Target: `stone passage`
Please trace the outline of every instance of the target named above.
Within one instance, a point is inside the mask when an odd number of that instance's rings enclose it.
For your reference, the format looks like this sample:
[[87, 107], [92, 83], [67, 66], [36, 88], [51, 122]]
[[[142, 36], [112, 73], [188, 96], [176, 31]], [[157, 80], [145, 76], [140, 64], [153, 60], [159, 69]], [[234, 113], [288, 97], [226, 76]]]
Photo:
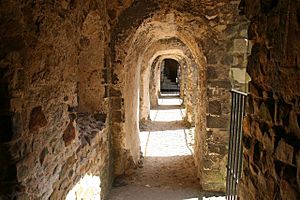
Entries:
[[140, 131], [141, 148], [144, 158], [138, 169], [127, 173], [127, 174], [116, 179], [114, 186], [108, 200], [135, 200], [162, 199], [166, 200], [183, 199], [191, 199], [203, 197], [204, 193], [201, 193], [200, 183], [197, 177], [197, 169], [195, 166], [193, 156], [194, 134], [194, 128], [186, 122], [182, 120], [185, 114], [185, 110], [182, 106], [182, 101], [179, 97], [172, 95], [173, 96], [163, 95], [158, 101], [159, 105], [155, 110], [151, 110], [150, 115], [151, 121], [147, 121], [140, 125]]
[[[242, 177], [238, 197], [245, 200], [276, 199], [300, 199], [300, 39], [300, 0], [92, 0], [82, 1], [78, 0], [40, 1], [0, 0], [0, 200], [40, 200], [73, 198], [75, 191], [79, 191], [87, 180], [95, 181], [96, 186], [91, 193], [75, 194], [81, 196], [96, 194], [106, 200], [114, 180], [124, 174], [132, 174], [126, 180], [128, 186], [113, 189], [122, 189], [128, 191], [126, 187], [143, 188], [140, 192], [131, 190], [138, 194], [154, 191], [162, 192], [163, 186], [171, 182], [180, 188], [187, 186], [191, 189], [191, 198], [197, 194], [192, 190], [200, 184], [203, 190], [225, 192], [226, 169], [230, 110], [230, 89], [248, 91], [246, 117], [243, 122], [243, 162]], [[162, 71], [166, 60], [176, 62], [179, 68], [165, 72], [170, 88], [178, 87], [185, 111], [182, 117], [179, 104], [159, 105], [168, 98], [160, 99]], [[192, 154], [184, 142], [188, 132], [185, 123], [170, 122], [169, 116], [175, 121], [185, 121], [194, 126], [194, 142]], [[165, 199], [190, 198], [186, 189], [175, 197], [171, 196]], [[175, 149], [178, 156], [155, 154], [160, 152], [171, 153], [169, 147], [179, 145]], [[144, 168], [139, 169], [142, 143], [144, 153]], [[152, 170], [154, 175], [148, 173], [156, 162], [162, 167], [157, 171], [156, 164]], [[140, 134], [140, 121], [146, 121]], [[179, 141], [170, 143], [176, 135]], [[153, 145], [157, 153], [149, 151]], [[175, 189], [169, 188], [173, 196]], [[138, 167], [136, 174], [131, 171]], [[158, 157], [163, 160], [160, 165]]]

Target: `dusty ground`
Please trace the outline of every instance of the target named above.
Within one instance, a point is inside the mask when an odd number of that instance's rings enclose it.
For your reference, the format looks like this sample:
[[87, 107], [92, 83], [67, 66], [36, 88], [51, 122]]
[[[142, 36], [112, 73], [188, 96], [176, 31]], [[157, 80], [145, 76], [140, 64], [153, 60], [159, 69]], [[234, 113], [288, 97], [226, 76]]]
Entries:
[[140, 133], [141, 146], [144, 157], [143, 166], [116, 180], [108, 200], [181, 200], [206, 199], [201, 192], [200, 186], [192, 156], [193, 152], [193, 128], [191, 128], [185, 123], [181, 121], [184, 114], [184, 110], [181, 106], [181, 100], [177, 98], [164, 98], [159, 101], [160, 106], [155, 110], [151, 110], [151, 120], [140, 125], [141, 132]]

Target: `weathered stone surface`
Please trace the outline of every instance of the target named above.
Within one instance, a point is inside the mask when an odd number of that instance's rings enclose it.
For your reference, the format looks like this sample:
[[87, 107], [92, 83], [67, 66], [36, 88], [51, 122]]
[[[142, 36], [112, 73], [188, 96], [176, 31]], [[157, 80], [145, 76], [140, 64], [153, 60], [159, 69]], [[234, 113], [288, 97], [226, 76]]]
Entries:
[[283, 139], [281, 139], [275, 151], [275, 155], [277, 159], [287, 164], [292, 165], [293, 160], [293, 156], [294, 148], [290, 145], [286, 143]]
[[207, 127], [212, 128], [228, 128], [229, 124], [228, 118], [226, 117], [211, 116], [207, 116]]
[[234, 39], [233, 42], [233, 53], [247, 53], [248, 48], [248, 44], [246, 39]]
[[292, 199], [298, 199], [299, 197], [299, 191], [293, 187], [291, 186], [289, 182], [285, 180], [281, 180], [280, 185], [280, 194], [282, 199], [287, 199], [285, 200]]
[[65, 130], [63, 134], [63, 139], [65, 143], [66, 146], [70, 145], [73, 140], [74, 140], [76, 136], [76, 132], [75, 127], [74, 127], [72, 122], [70, 122]]
[[300, 116], [300, 115], [297, 115], [297, 113], [293, 111], [291, 111], [288, 118], [289, 120], [289, 129], [292, 135], [293, 135], [299, 139], [300, 139], [300, 117], [297, 116]]
[[[6, 160], [1, 160], [0, 168], [3, 172], [2, 164], [6, 163], [17, 170], [14, 183], [3, 187], [2, 174], [0, 180], [0, 200], [3, 194], [8, 194], [13, 198], [17, 195], [19, 199], [48, 199], [51, 195], [57, 197], [56, 199], [64, 199], [70, 189], [75, 185], [78, 178], [85, 173], [98, 173], [102, 169], [108, 174], [100, 178], [103, 184], [103, 196], [107, 191], [110, 184], [108, 168], [110, 162], [103, 163], [103, 160], [108, 160], [108, 148], [107, 137], [103, 137], [104, 122], [88, 120], [83, 129], [77, 130], [78, 112], [86, 112], [90, 115], [107, 112], [107, 103], [104, 99], [105, 82], [102, 80], [104, 63], [104, 54], [109, 55], [107, 50], [109, 34], [107, 26], [105, 2], [93, 1], [87, 2], [73, 2], [63, 1], [58, 3], [36, 2], [4, 2], [0, 4], [1, 20], [0, 29], [1, 34], [0, 51], [0, 85], [1, 103], [0, 116], [1, 120], [0, 132], [5, 131], [7, 135], [0, 134], [0, 142], [8, 142], [7, 149], [11, 155], [7, 157], [5, 151], [1, 151]], [[61, 166], [74, 152], [81, 160], [71, 166], [75, 171], [68, 171], [64, 177], [59, 177]], [[80, 141], [81, 137], [87, 137], [91, 145], [81, 146]], [[17, 193], [16, 188], [22, 189]], [[86, 158], [87, 162], [80, 161]], [[9, 129], [9, 133], [3, 128]], [[98, 151], [99, 155], [93, 152]]]
[[222, 109], [221, 102], [220, 102], [216, 100], [214, 101], [209, 102], [209, 108], [208, 112], [211, 114], [216, 115], [221, 115], [222, 113]]
[[37, 130], [39, 128], [46, 126], [47, 122], [46, 118], [43, 112], [42, 111], [42, 107], [40, 106], [33, 108], [30, 114], [29, 129], [31, 131]]
[[[300, 197], [298, 176], [299, 168], [297, 155], [299, 147], [299, 124], [297, 121], [299, 111], [297, 107], [299, 99], [299, 77], [298, 60], [291, 60], [299, 55], [299, 40], [295, 39], [299, 34], [299, 30], [294, 28], [300, 23], [296, 18], [299, 8], [299, 3], [290, 1], [254, 1], [246, 0], [241, 2], [241, 8], [247, 17], [251, 21], [248, 30], [248, 37], [253, 45], [250, 57], [248, 58], [247, 71], [251, 77], [251, 81], [249, 89], [250, 95], [248, 99], [247, 122], [243, 126], [248, 139], [244, 141], [244, 145], [248, 150], [244, 152], [244, 156], [249, 158], [244, 160], [244, 168], [240, 194], [243, 199], [299, 199]], [[265, 192], [263, 188], [265, 184], [257, 184], [259, 183], [268, 183]]]
[[272, 117], [270, 112], [265, 103], [262, 103], [260, 107], [259, 108], [259, 113], [262, 119], [266, 120], [267, 121], [272, 121]]
[[47, 147], [43, 149], [41, 153], [39, 158], [40, 160], [40, 164], [43, 165], [45, 158], [49, 152]]

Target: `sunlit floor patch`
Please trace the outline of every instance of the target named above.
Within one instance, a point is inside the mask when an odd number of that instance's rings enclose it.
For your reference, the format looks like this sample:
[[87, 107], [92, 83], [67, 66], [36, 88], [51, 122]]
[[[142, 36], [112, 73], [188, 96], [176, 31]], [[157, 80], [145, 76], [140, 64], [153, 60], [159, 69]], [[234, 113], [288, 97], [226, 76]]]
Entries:
[[159, 105], [156, 109], [150, 110], [150, 119], [153, 121], [169, 122], [172, 121], [180, 121], [184, 118], [185, 114], [185, 109], [182, 108], [182, 100], [179, 98], [161, 98], [157, 100]]
[[[185, 113], [185, 110], [181, 108], [182, 99], [176, 98], [172, 98], [160, 98], [159, 101], [160, 106], [155, 110], [150, 110], [150, 117], [152, 121], [161, 123], [153, 124], [157, 130], [163, 130], [161, 131], [151, 131], [151, 129], [144, 131], [140, 132], [141, 147], [145, 157], [160, 157], [177, 156], [192, 155], [193, 131], [183, 126], [180, 128], [167, 130], [163, 129], [171, 124], [177, 126], [181, 124]], [[177, 109], [168, 109], [171, 108], [176, 107], [177, 105]]]
[[66, 200], [82, 200], [80, 199], [89, 200], [99, 200], [101, 199], [100, 195], [101, 191], [100, 184], [100, 177], [87, 174], [82, 178], [80, 180], [72, 189], [68, 194], [66, 198]]
[[145, 157], [164, 157], [175, 156], [192, 155], [192, 146], [193, 136], [191, 132], [187, 129], [181, 129], [179, 130], [159, 131], [147, 132], [149, 131], [144, 131], [140, 133], [141, 147]]
[[180, 109], [171, 109], [167, 110], [151, 110], [150, 113], [150, 119], [153, 121], [166, 121], [164, 122], [173, 121], [180, 121], [182, 120], [182, 116], [184, 116], [184, 110]]
[[158, 104], [161, 105], [180, 105], [182, 104], [182, 100], [179, 98], [171, 98], [163, 97], [158, 99]]

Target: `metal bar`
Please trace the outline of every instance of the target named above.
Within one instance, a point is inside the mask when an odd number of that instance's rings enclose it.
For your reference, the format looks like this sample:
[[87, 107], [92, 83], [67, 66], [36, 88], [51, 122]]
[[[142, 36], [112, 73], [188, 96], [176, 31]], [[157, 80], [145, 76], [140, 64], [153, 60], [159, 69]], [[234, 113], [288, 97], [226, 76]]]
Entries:
[[231, 199], [234, 199], [234, 195], [235, 195], [234, 191], [235, 179], [235, 167], [236, 149], [236, 145], [237, 127], [237, 123], [236, 123], [238, 119], [238, 115], [237, 115], [239, 107], [238, 105], [239, 97], [238, 93], [235, 93], [235, 104], [234, 117], [234, 121], [233, 140], [232, 158], [231, 177], [232, 177], [231, 182]]
[[230, 135], [231, 133], [231, 138], [232, 144], [230, 154], [230, 162], [229, 179], [229, 200], [231, 200], [232, 192], [232, 170], [233, 156], [233, 152], [232, 154], [234, 147], [234, 131], [235, 127], [234, 123], [235, 119], [236, 100], [236, 94], [234, 93], [232, 94], [233, 98], [233, 103], [234, 105], [232, 109], [232, 117], [233, 119], [231, 123], [232, 123], [232, 127], [233, 127], [231, 132]]
[[244, 96], [247, 96], [248, 94], [244, 92], [239, 91], [234, 89], [232, 89], [231, 92], [234, 93], [240, 94]]
[[231, 102], [231, 108], [230, 125], [229, 139], [228, 154], [228, 158], [227, 169], [226, 186], [226, 199], [229, 200], [230, 190], [230, 178], [231, 162], [231, 155], [232, 143], [233, 143], [232, 139], [233, 123], [233, 110], [235, 105], [234, 102], [234, 93], [232, 93]]
[[233, 180], [233, 170], [234, 154], [234, 140], [235, 134], [234, 134], [236, 126], [235, 128], [235, 124], [236, 116], [237, 102], [236, 104], [237, 99], [237, 95], [235, 92], [233, 95], [234, 106], [233, 111], [232, 115], [233, 113], [233, 119], [232, 124], [233, 128], [231, 133], [232, 141], [232, 146], [230, 154], [231, 154], [230, 172], [230, 200], [232, 199], [233, 191], [232, 192]]
[[[241, 127], [239, 143], [240, 148], [239, 150], [239, 154], [238, 161], [239, 159], [238, 167], [238, 171], [237, 190], [236, 188], [237, 192], [237, 196], [238, 194], [239, 184], [241, 176], [242, 169], [242, 165], [243, 157], [242, 158], [243, 152], [242, 140], [243, 132], [242, 128], [242, 124], [241, 122]], [[244, 115], [245, 111], [244, 113], [245, 107], [245, 100], [246, 96], [242, 96], [242, 100], [241, 105], [242, 107], [241, 112], [240, 116], [241, 114], [241, 119], [243, 119]]]
[[232, 180], [233, 176], [232, 172], [233, 168], [232, 170], [233, 164], [232, 166], [233, 160], [233, 156], [234, 156], [232, 152], [233, 152], [234, 146], [234, 137], [235, 123], [234, 125], [235, 119], [236, 102], [236, 93], [234, 93], [232, 94], [233, 98], [233, 103], [234, 105], [232, 109], [232, 115], [233, 115], [232, 117], [233, 119], [231, 123], [232, 123], [231, 139], [232, 145], [231, 144], [230, 158], [230, 162], [229, 179], [229, 200], [231, 200], [232, 194]]
[[239, 119], [240, 105], [239, 107], [240, 96], [239, 94], [235, 94], [237, 95], [236, 100], [236, 104], [237, 102], [236, 108], [237, 108], [235, 112], [235, 125], [234, 136], [234, 140], [233, 159], [233, 171], [232, 190], [232, 199], [235, 199], [235, 195], [236, 195], [235, 191], [236, 183], [236, 173], [237, 151], [238, 147], [237, 144], [239, 128]]
[[237, 124], [235, 145], [236, 145], [235, 152], [234, 172], [234, 188], [233, 186], [234, 200], [235, 200], [237, 196], [237, 191], [236, 193], [237, 188], [238, 174], [238, 165], [239, 159], [238, 161], [239, 155], [239, 151], [240, 147], [239, 142], [241, 130], [241, 122], [242, 118], [241, 113], [242, 105], [241, 107], [242, 95], [240, 94], [238, 94], [238, 109], [236, 115], [237, 113], [237, 119], [236, 124]]
[[242, 156], [243, 152], [242, 143], [242, 136], [243, 134], [242, 125], [244, 114], [245, 104], [245, 100], [247, 95], [246, 93], [234, 90], [231, 90], [232, 95], [231, 102], [231, 106], [230, 129], [229, 135], [228, 158], [227, 168], [226, 187], [226, 200], [234, 200], [238, 198], [238, 191], [241, 174], [242, 168]]

